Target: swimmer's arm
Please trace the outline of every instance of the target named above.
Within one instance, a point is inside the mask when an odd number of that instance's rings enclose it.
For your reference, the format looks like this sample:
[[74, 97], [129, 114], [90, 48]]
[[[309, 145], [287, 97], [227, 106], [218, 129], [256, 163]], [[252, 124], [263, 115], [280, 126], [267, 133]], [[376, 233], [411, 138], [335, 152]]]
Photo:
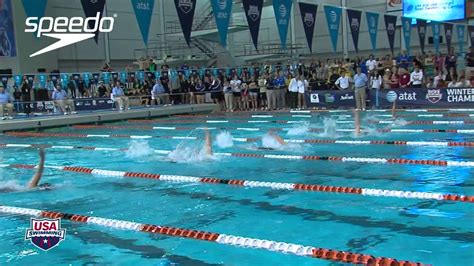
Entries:
[[39, 150], [40, 162], [39, 162], [37, 170], [35, 174], [32, 178], [28, 185], [28, 188], [33, 188], [37, 187], [39, 182], [41, 179], [44, 167], [45, 157], [45, 152], [43, 148], [40, 148]]
[[282, 145], [286, 145], [287, 144], [284, 140], [284, 139], [277, 135], [275, 135], [275, 140]]
[[211, 137], [209, 131], [206, 131], [205, 140], [206, 152], [208, 155], [212, 155], [213, 153], [212, 148], [212, 144]]

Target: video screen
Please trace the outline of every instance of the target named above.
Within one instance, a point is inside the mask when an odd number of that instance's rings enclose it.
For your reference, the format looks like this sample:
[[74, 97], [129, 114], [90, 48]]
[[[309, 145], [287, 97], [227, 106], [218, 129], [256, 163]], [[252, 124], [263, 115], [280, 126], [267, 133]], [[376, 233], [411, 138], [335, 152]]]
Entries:
[[447, 21], [463, 19], [465, 18], [465, 0], [403, 0], [403, 16], [408, 17], [424, 19], [432, 20], [437, 21]]

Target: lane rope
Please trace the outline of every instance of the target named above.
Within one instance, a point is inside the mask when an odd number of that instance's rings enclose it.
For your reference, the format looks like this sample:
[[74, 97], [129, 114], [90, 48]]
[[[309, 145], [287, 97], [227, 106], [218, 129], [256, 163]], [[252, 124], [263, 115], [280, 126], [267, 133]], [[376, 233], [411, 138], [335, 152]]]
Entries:
[[[288, 114], [282, 113], [260, 114], [255, 114], [247, 113], [249, 114], [241, 113], [234, 114], [220, 113], [213, 113], [209, 114], [177, 114], [172, 117], [185, 118], [217, 118], [215, 117], [231, 119], [238, 118], [271, 118], [284, 117], [289, 116], [293, 118], [318, 118], [322, 117], [318, 115], [306, 114]], [[461, 118], [474, 117], [474, 114], [460, 113], [447, 113], [443, 114], [398, 114], [396, 118], [411, 118], [415, 117], [422, 118]], [[354, 115], [333, 114], [332, 113], [331, 117], [346, 118], [350, 118]], [[380, 117], [394, 117], [390, 114], [375, 114], [375, 116]]]
[[[119, 126], [97, 125], [73, 125], [72, 128], [80, 130], [93, 129], [107, 129], [122, 130], [120, 129], [129, 130], [183, 130], [187, 131], [196, 130], [225, 130], [248, 131], [266, 131], [270, 130], [277, 131], [287, 131], [291, 128], [272, 128], [244, 127], [174, 127], [152, 126]], [[474, 134], [474, 129], [376, 129], [375, 131], [379, 133], [446, 133], [471, 134]], [[354, 132], [354, 129], [347, 128], [345, 129], [336, 129], [335, 132]], [[312, 132], [322, 132], [325, 130], [322, 128], [310, 128], [309, 131]], [[366, 130], [362, 130], [362, 132], [370, 132]], [[151, 122], [142, 122], [145, 123], [153, 123]]]
[[[74, 166], [48, 166], [46, 168], [67, 172], [72, 172], [93, 175], [113, 177], [122, 177], [151, 179], [159, 181], [186, 183], [198, 183], [222, 185], [227, 185], [235, 187], [266, 188], [277, 190], [288, 190], [297, 191], [318, 192], [336, 194], [349, 194], [361, 196], [413, 199], [463, 202], [470, 203], [474, 203], [474, 196], [454, 194], [426, 192], [408, 191], [364, 188], [340, 186], [330, 186], [315, 184], [292, 183], [272, 182], [266, 182], [236, 179], [226, 179], [214, 177], [206, 177], [188, 176], [172, 175], [156, 174], [137, 172], [130, 172], [111, 170], [106, 170]], [[0, 168], [5, 168], [34, 169], [36, 165], [20, 164], [0, 164]]]
[[[474, 147], [474, 142], [435, 141], [404, 141], [396, 140], [392, 141], [380, 140], [337, 140], [315, 139], [284, 139], [285, 142], [292, 143], [323, 144], [327, 145], [334, 144], [357, 145], [386, 145], [409, 146], [424, 146], [447, 147]], [[156, 138], [182, 140], [193, 140], [204, 139], [200, 137], [184, 136], [167, 136], [145, 135], [106, 134], [88, 134], [66, 133], [49, 133], [27, 132], [8, 132], [6, 135], [18, 137], [36, 137], [40, 138], [45, 137], [55, 137], [78, 138], [119, 138], [142, 139]], [[249, 138], [233, 137], [232, 140], [238, 142], [257, 142], [262, 138]]]
[[407, 261], [399, 261], [393, 258], [381, 257], [375, 257], [370, 255], [315, 247], [283, 242], [232, 235], [174, 227], [133, 222], [129, 221], [112, 219], [53, 211], [7, 206], [0, 205], [0, 212], [10, 214], [57, 219], [58, 218], [74, 222], [92, 224], [116, 229], [133, 231], [171, 236], [218, 243], [219, 244], [247, 248], [262, 249], [274, 252], [321, 259], [337, 262], [370, 265], [404, 265], [411, 266], [424, 265], [420, 263]]

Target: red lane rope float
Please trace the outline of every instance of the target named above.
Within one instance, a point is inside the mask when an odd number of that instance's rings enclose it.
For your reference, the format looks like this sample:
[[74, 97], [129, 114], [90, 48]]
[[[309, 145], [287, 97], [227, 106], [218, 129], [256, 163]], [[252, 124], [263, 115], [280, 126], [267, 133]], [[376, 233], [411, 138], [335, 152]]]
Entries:
[[[199, 114], [181, 114], [173, 115], [174, 117], [187, 118], [209, 118], [213, 117], [236, 118], [264, 118], [283, 117], [287, 116], [304, 118], [319, 117], [318, 115], [314, 116], [309, 113], [303, 114], [289, 113], [276, 113], [270, 112], [260, 113], [233, 113], [232, 114], [226, 113], [221, 113]], [[400, 114], [396, 116], [400, 118], [417, 117], [423, 118], [424, 117], [456, 118], [463, 117], [474, 117], [474, 114], [462, 113], [446, 113], [442, 114]], [[383, 114], [381, 115], [377, 115], [375, 116], [392, 117], [392, 114]], [[338, 114], [333, 114], [334, 116], [338, 116]], [[345, 115], [351, 117], [353, 115]]]
[[[81, 125], [74, 125], [72, 128], [81, 130], [94, 129], [115, 129], [138, 130], [194, 130], [198, 129], [219, 130], [226, 130], [249, 131], [264, 131], [268, 130], [279, 131], [288, 130], [283, 128], [272, 128], [264, 129], [266, 128], [248, 127], [182, 127], [177, 127], [147, 126], [113, 126]], [[474, 129], [377, 129], [377, 132], [382, 133], [457, 133], [474, 134]], [[321, 132], [325, 129], [319, 128], [310, 128], [310, 132]], [[337, 132], [353, 132], [353, 129], [336, 129]], [[144, 121], [137, 123], [155, 123], [150, 121]]]
[[[410, 199], [415, 199], [462, 202], [470, 203], [474, 203], [474, 196], [425, 192], [389, 190], [339, 186], [329, 186], [314, 184], [288, 183], [274, 182], [265, 182], [235, 179], [225, 179], [213, 177], [180, 176], [135, 172], [130, 172], [107, 170], [89, 168], [74, 166], [44, 166], [50, 168], [61, 171], [103, 176], [122, 177], [138, 178], [153, 179], [167, 182], [198, 183], [229, 185], [235, 187], [268, 188], [278, 190], [286, 190], [330, 193], [377, 197], [388, 197]], [[0, 167], [6, 167], [28, 169], [33, 169], [35, 165], [20, 165], [16, 164], [12, 165], [5, 164]]]
[[[307, 155], [288, 155], [266, 154], [235, 153], [216, 153], [214, 155], [238, 157], [248, 157], [257, 158], [274, 159], [297, 160], [340, 161], [338, 162], [351, 162], [375, 164], [395, 164], [418, 165], [444, 166], [474, 167], [474, 161], [457, 161], [437, 160], [415, 159], [393, 158], [378, 158], [356, 157], [329, 156]], [[114, 151], [124, 151], [128, 149], [124, 148], [123, 149], [117, 148], [112, 148], [72, 146], [51, 146], [51, 148], [58, 149], [84, 149], [91, 150]], [[33, 145], [27, 144], [5, 144], [5, 147], [33, 147]], [[172, 151], [167, 150], [154, 150], [156, 153], [167, 154]]]
[[[283, 140], [289, 143], [327, 144], [325, 145], [334, 144], [359, 145], [386, 145], [409, 146], [427, 146], [446, 147], [450, 146], [463, 147], [474, 147], [474, 142], [464, 142], [442, 141], [404, 141], [396, 140], [392, 141], [378, 140], [336, 140], [314, 139], [285, 139]], [[78, 138], [128, 138], [139, 139], [156, 138], [169, 139], [184, 140], [182, 139], [192, 140], [203, 139], [198, 137], [164, 136], [144, 135], [106, 134], [96, 135], [98, 134], [58, 133], [49, 133], [27, 132], [7, 132], [6, 135], [18, 137], [55, 137]], [[259, 138], [232, 138], [233, 141], [242, 142], [255, 142], [259, 140]]]
[[70, 221], [98, 225], [111, 228], [171, 236], [218, 243], [223, 245], [227, 245], [248, 248], [263, 249], [274, 252], [315, 258], [338, 262], [379, 266], [392, 265], [417, 266], [422, 266], [422, 263], [406, 261], [400, 261], [392, 258], [382, 257], [375, 257], [371, 255], [307, 246], [284, 242], [279, 242], [268, 240], [218, 233], [167, 226], [139, 223], [128, 221], [112, 219], [53, 211], [24, 208], [0, 205], [0, 212], [10, 214], [57, 219], [59, 218]]

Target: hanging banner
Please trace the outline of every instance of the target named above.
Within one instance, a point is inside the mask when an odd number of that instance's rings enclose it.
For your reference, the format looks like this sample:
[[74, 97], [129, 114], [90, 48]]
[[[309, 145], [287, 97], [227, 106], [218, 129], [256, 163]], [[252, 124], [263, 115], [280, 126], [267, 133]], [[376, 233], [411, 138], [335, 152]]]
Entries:
[[63, 88], [67, 87], [67, 85], [69, 81], [69, 75], [66, 73], [61, 73], [61, 83], [62, 87], [65, 87]]
[[102, 72], [102, 78], [104, 82], [105, 83], [109, 83], [110, 81], [110, 73], [108, 72]]
[[145, 72], [143, 71], [138, 71], [137, 74], [138, 79], [140, 82], [144, 82], [145, 80]]
[[120, 72], [120, 81], [123, 83], [127, 82], [127, 72]]
[[366, 16], [368, 28], [368, 30], [372, 46], [372, 50], [374, 51], [376, 50], [377, 36], [378, 30], [378, 26], [379, 14], [370, 12], [366, 12]]
[[282, 48], [286, 50], [286, 42], [289, 23], [290, 21], [292, 4], [293, 0], [273, 0], [273, 7], [276, 21], [279, 33]]
[[405, 45], [405, 50], [406, 50], [408, 55], [410, 55], [411, 39], [411, 33], [412, 25], [411, 27], [412, 18], [402, 17], [401, 16], [402, 25], [402, 29], [403, 37]]
[[388, 15], [384, 15], [385, 25], [387, 33], [388, 40], [392, 55], [393, 55], [394, 51], [394, 43], [396, 30], [396, 26], [397, 16]]
[[354, 47], [357, 53], [358, 53], [358, 44], [360, 28], [361, 20], [361, 16], [362, 12], [358, 10], [347, 9], [347, 15], [349, 22], [349, 24], [353, 41]]
[[258, 50], [257, 46], [258, 44], [258, 39], [260, 26], [261, 16], [263, 5], [263, 0], [242, 0], [244, 9], [246, 15], [249, 28], [253, 43], [256, 50]]
[[437, 54], [439, 53], [439, 49], [441, 25], [440, 23], [435, 21], [431, 21], [432, 26], [433, 40], [435, 50], [435, 54]]
[[147, 46], [150, 25], [153, 12], [154, 4], [155, 0], [131, 0], [134, 11], [139, 27], [145, 46]]
[[82, 74], [83, 80], [84, 82], [87, 87], [89, 86], [90, 82], [91, 74], [89, 73], [84, 73]]
[[14, 31], [13, 18], [13, 14], [11, 0], [4, 0], [0, 2], [0, 31], [1, 35], [0, 44], [0, 57], [15, 57], [17, 56], [15, 35]]
[[[87, 18], [93, 18], [99, 16], [97, 21], [100, 21], [102, 17], [105, 4], [106, 0], [81, 0], [81, 3], [85, 14]], [[89, 20], [88, 23], [88, 28], [90, 29], [94, 29], [94, 24], [96, 24], [96, 20]], [[98, 41], [99, 32], [99, 28], [98, 26], [96, 31], [94, 39], [97, 45]]]
[[40, 87], [40, 88], [44, 88], [46, 87], [46, 83], [47, 75], [45, 74], [40, 74], [38, 75], [38, 79]]
[[14, 75], [13, 77], [15, 84], [18, 88], [20, 88], [22, 81], [22, 75]]
[[443, 23], [444, 27], [446, 42], [447, 48], [449, 52], [451, 49], [451, 45], [453, 33], [453, 24], [449, 23]]
[[335, 51], [336, 53], [339, 31], [340, 20], [341, 14], [342, 12], [340, 7], [328, 6], [324, 6], [328, 29], [332, 43], [334, 53]]
[[313, 4], [301, 3], [300, 1], [299, 5], [304, 31], [305, 29], [305, 34], [310, 52], [312, 53], [312, 47], [314, 30], [316, 19], [317, 10], [318, 6]]
[[457, 35], [458, 37], [459, 51], [462, 55], [463, 53], [464, 40], [465, 30], [465, 25], [463, 24], [457, 24], [456, 27]]
[[469, 33], [470, 46], [474, 46], [474, 25], [468, 25], [468, 35]]
[[[43, 17], [44, 15], [48, 0], [22, 0], [23, 7], [25, 11], [27, 17], [36, 17], [39, 19]], [[11, 9], [11, 4], [10, 7]]]
[[224, 47], [228, 46], [227, 45], [227, 36], [230, 18], [232, 15], [232, 8], [233, 0], [211, 0], [212, 9], [213, 11], [217, 27], [220, 37], [221, 45]]
[[426, 26], [427, 24], [426, 20], [418, 19], [417, 20], [417, 25], [419, 40], [421, 48], [422, 53], [424, 53], [425, 49], [426, 30]]
[[188, 45], [189, 46], [190, 46], [190, 42], [193, 20], [195, 11], [196, 3], [197, 0], [174, 0], [175, 5], [184, 37]]

